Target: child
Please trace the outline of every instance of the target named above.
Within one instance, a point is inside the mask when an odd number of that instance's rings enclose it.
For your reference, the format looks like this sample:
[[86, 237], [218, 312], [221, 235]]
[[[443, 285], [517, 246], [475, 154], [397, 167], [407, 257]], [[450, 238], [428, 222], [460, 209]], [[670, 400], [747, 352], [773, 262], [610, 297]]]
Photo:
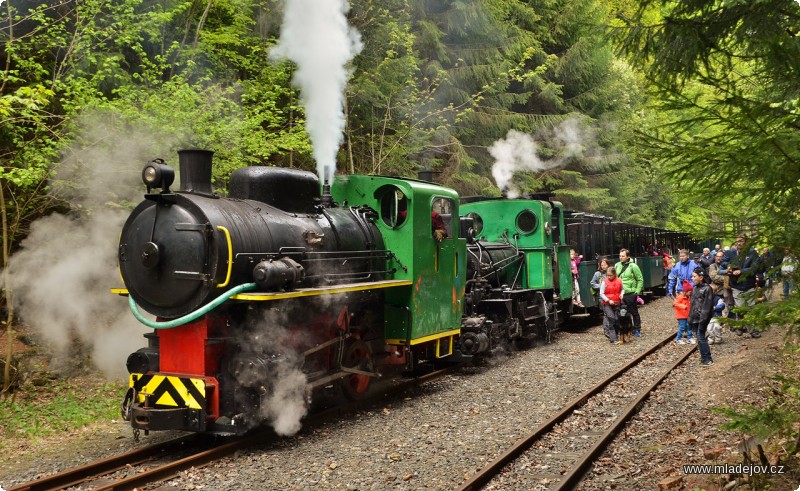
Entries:
[[722, 316], [722, 312], [726, 305], [724, 299], [720, 296], [714, 296], [714, 307], [713, 316], [709, 323], [707, 332], [709, 344], [722, 344], [722, 327], [717, 318]]
[[[617, 276], [616, 271], [613, 267], [608, 267], [606, 273], [606, 277], [600, 285], [599, 297], [602, 302], [602, 306], [605, 317], [604, 324], [605, 333], [612, 344], [618, 344], [617, 334], [619, 309], [624, 290], [622, 282]], [[625, 342], [621, 338], [619, 344]]]
[[714, 305], [714, 297], [710, 287], [705, 281], [705, 270], [701, 267], [696, 267], [692, 275], [692, 280], [694, 287], [692, 292], [689, 316], [689, 321], [690, 329], [696, 330], [697, 342], [701, 358], [701, 365], [706, 366], [714, 365], [711, 352], [707, 339], [707, 327], [713, 315]]
[[692, 332], [688, 326], [688, 321], [690, 305], [690, 297], [693, 287], [690, 282], [684, 281], [682, 285], [682, 291], [678, 293], [673, 304], [676, 318], [678, 322], [678, 328], [675, 343], [679, 345], [684, 345], [683, 336], [685, 331], [687, 334], [688, 342], [695, 345], [695, 341], [692, 337]]
[[570, 249], [571, 265], [571, 269], [573, 280], [573, 297], [572, 295], [573, 304], [580, 308], [585, 308], [580, 299], [580, 289], [578, 279], [579, 278], [578, 267], [584, 256], [578, 254], [575, 249]]

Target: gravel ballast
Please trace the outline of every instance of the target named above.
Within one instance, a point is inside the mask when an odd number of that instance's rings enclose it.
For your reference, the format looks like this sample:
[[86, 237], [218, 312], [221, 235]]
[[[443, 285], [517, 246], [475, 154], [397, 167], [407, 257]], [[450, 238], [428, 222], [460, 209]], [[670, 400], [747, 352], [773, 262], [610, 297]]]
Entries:
[[204, 489], [236, 489], [249, 484], [266, 489], [452, 489], [518, 439], [533, 429], [564, 405], [623, 365], [632, 357], [656, 343], [674, 330], [671, 303], [662, 299], [641, 308], [644, 335], [633, 343], [621, 346], [609, 344], [599, 327], [558, 334], [552, 344], [540, 345], [493, 360], [484, 366], [463, 368], [460, 372], [425, 385], [406, 397], [370, 411], [364, 411], [286, 440], [278, 447], [251, 450], [207, 468], [192, 471], [171, 482], [179, 488]]

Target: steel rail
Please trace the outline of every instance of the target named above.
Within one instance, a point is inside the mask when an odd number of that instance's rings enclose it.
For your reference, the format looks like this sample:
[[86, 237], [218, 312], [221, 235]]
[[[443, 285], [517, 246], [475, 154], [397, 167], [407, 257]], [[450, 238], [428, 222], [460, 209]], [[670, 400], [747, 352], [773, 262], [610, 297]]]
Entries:
[[623, 425], [636, 414], [643, 403], [658, 386], [680, 365], [697, 349], [696, 344], [660, 375], [658, 379], [640, 393], [638, 397], [631, 403], [592, 447], [573, 465], [568, 473], [564, 474], [556, 489], [561, 490], [574, 488], [590, 467], [594, 458], [602, 453], [621, 429]]
[[[517, 441], [514, 445], [483, 468], [466, 482], [455, 490], [460, 491], [472, 491], [480, 489], [485, 485], [509, 463], [515, 460], [545, 434], [552, 430], [555, 426], [568, 418], [577, 407], [581, 406], [592, 397], [602, 391], [607, 386], [656, 351], [674, 340], [675, 334], [670, 334], [667, 338], [654, 345], [622, 367], [563, 407], [559, 412], [543, 423], [529, 434]], [[687, 356], [695, 350], [696, 346], [687, 352]], [[686, 358], [682, 357], [681, 362]]]
[[[101, 487], [95, 488], [95, 491], [128, 490], [139, 488], [147, 484], [168, 479], [177, 475], [180, 471], [191, 468], [199, 468], [233, 453], [238, 450], [262, 443], [276, 437], [273, 432], [261, 432], [190, 456], [129, 477]], [[407, 382], [390, 388], [367, 399], [353, 403], [344, 407], [335, 407], [317, 414], [306, 420], [306, 425], [310, 427], [320, 423], [333, 415], [356, 410], [368, 404], [373, 403], [389, 395], [399, 393], [407, 389], [439, 378], [451, 372], [454, 367], [449, 367], [413, 379]]]
[[266, 441], [263, 432], [191, 455], [186, 457], [133, 475], [95, 488], [95, 491], [120, 490], [130, 490], [141, 487], [147, 484], [167, 479], [176, 475], [181, 471], [192, 467], [197, 468], [231, 454], [240, 449], [248, 447]]
[[[128, 452], [73, 468], [12, 487], [7, 491], [38, 491], [66, 489], [94, 479], [99, 479], [114, 472], [143, 463], [156, 457], [166, 457], [193, 444], [197, 444], [198, 435], [190, 435]], [[267, 442], [277, 437], [272, 431], [264, 430], [159, 466], [110, 483], [102, 484], [94, 490], [129, 490], [176, 476], [182, 470], [200, 467], [231, 454], [240, 449]], [[408, 389], [441, 378], [460, 365], [453, 365], [409, 380], [371, 395], [363, 400], [333, 407], [315, 414], [304, 420], [304, 426], [313, 427], [336, 415], [344, 415], [378, 402], [388, 396], [400, 393]]]
[[154, 457], [175, 452], [182, 446], [189, 444], [195, 439], [195, 435], [182, 437], [131, 451], [108, 458], [70, 469], [9, 488], [9, 491], [34, 491], [58, 489], [64, 489], [85, 481], [89, 478], [110, 473], [148, 460]]

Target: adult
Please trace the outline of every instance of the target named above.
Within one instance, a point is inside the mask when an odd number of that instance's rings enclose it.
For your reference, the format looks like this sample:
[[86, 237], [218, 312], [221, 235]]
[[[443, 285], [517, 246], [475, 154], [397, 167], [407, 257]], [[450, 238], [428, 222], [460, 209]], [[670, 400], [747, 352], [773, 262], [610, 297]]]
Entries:
[[705, 247], [707, 248], [703, 248], [703, 251], [701, 257], [707, 267], [709, 265], [713, 262], [714, 262], [714, 256], [711, 252], [709, 248]]
[[695, 286], [692, 292], [690, 305], [689, 318], [689, 328], [697, 334], [697, 342], [701, 358], [701, 364], [705, 366], [713, 365], [711, 353], [707, 338], [707, 331], [708, 325], [713, 315], [714, 303], [714, 296], [710, 286], [705, 281], [705, 273], [702, 267], [697, 267], [692, 274], [692, 281]]
[[716, 243], [714, 253], [713, 252], [714, 256], [716, 253], [723, 252], [721, 244], [717, 244]]
[[773, 280], [777, 280], [776, 273], [778, 268], [777, 268], [781, 261], [781, 257], [774, 251], [765, 246], [759, 259], [761, 269], [757, 277], [757, 287], [764, 287], [770, 292], [773, 286]]
[[[595, 298], [595, 303], [603, 310], [602, 301], [599, 295], [602, 285], [607, 275], [607, 271], [611, 265], [611, 261], [605, 257], [601, 257], [598, 261], [598, 267], [590, 281], [590, 285], [592, 293]], [[607, 335], [609, 328], [606, 324], [607, 320], [604, 315], [604, 331]], [[614, 329], [612, 325], [611, 327], [612, 331]]]
[[722, 297], [725, 304], [728, 309], [733, 308], [733, 298], [729, 287], [725, 288], [725, 274], [720, 273], [720, 268], [724, 255], [724, 251], [720, 250], [715, 254], [715, 260], [709, 267], [708, 271], [711, 282], [711, 285], [713, 293]]
[[794, 280], [793, 276], [797, 266], [797, 259], [794, 255], [790, 253], [789, 249], [785, 249], [785, 253], [782, 260], [781, 267], [781, 271], [783, 287], [783, 298], [787, 300], [793, 288]]
[[[752, 247], [745, 251], [744, 247], [747, 237], [741, 233], [723, 259], [721, 266], [730, 276], [730, 285], [735, 307], [752, 307], [755, 303], [755, 296], [756, 276], [760, 268], [759, 253]], [[752, 338], [761, 337], [758, 331], [743, 326], [734, 330], [735, 334], [740, 335], [749, 330]], [[742, 318], [738, 313], [734, 313], [733, 317], [738, 319]]]
[[724, 287], [729, 297], [729, 301], [727, 311], [727, 318], [737, 318], [737, 315], [733, 311], [735, 304], [731, 286], [732, 270], [729, 270], [729, 264], [737, 258], [739, 250], [744, 245], [744, 234], [742, 234], [729, 246], [725, 246], [723, 250], [723, 258], [720, 264], [718, 273], [725, 277], [725, 282]]
[[705, 279], [706, 282], [710, 282], [708, 275], [709, 273], [708, 268], [713, 261], [706, 261], [703, 254], [697, 253], [693, 256], [694, 267], [702, 267], [704, 270], [706, 278]]
[[639, 267], [632, 260], [627, 249], [620, 249], [619, 257], [620, 261], [615, 266], [616, 275], [620, 278], [623, 284], [625, 293], [623, 297], [623, 301], [626, 306], [627, 311], [632, 315], [633, 321], [633, 336], [637, 337], [641, 336], [641, 320], [639, 315], [637, 298], [642, 294], [644, 282], [643, 276]]
[[679, 249], [679, 260], [672, 269], [668, 276], [667, 295], [673, 297], [678, 293], [682, 291], [682, 286], [684, 281], [692, 282], [692, 273], [697, 266], [693, 260], [690, 260], [688, 250], [684, 249]]
[[431, 215], [432, 234], [436, 242], [441, 242], [448, 237], [447, 229], [443, 217], [437, 212], [432, 210]]
[[619, 310], [625, 290], [623, 283], [617, 276], [615, 268], [609, 267], [606, 272], [606, 276], [600, 286], [599, 297], [601, 299], [604, 316], [604, 323], [603, 323], [605, 334], [613, 345], [618, 342], [617, 335], [617, 328], [619, 320], [618, 315]]

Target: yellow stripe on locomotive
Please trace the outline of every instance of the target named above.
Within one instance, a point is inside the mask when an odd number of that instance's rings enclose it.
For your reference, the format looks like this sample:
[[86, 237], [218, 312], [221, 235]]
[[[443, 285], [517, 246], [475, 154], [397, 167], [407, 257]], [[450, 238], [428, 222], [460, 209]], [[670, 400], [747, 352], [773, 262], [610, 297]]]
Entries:
[[134, 389], [136, 394], [136, 402], [151, 407], [182, 407], [205, 410], [206, 402], [206, 389], [204, 380], [200, 379], [163, 375], [141, 374], [135, 373], [130, 376], [130, 387]]

